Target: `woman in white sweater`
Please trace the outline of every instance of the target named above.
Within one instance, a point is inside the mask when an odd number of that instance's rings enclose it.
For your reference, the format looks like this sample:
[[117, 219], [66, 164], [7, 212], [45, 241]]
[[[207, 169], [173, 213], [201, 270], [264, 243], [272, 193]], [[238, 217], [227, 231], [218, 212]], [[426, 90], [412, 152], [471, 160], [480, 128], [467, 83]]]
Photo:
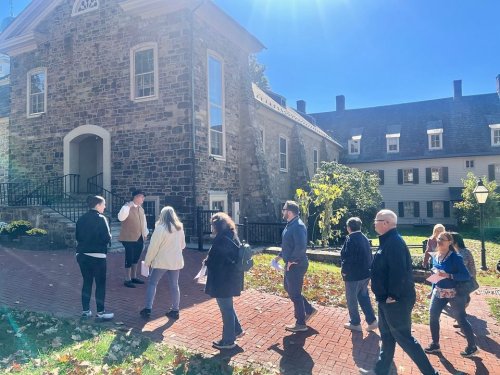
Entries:
[[186, 246], [183, 226], [172, 207], [166, 206], [161, 210], [160, 215], [151, 238], [145, 259], [145, 265], [152, 268], [148, 283], [146, 298], [146, 306], [139, 314], [146, 319], [150, 317], [158, 283], [165, 273], [167, 274], [168, 284], [171, 296], [171, 309], [166, 314], [167, 318], [178, 319], [179, 315], [180, 294], [178, 282], [180, 270], [184, 267], [184, 261], [182, 251]]

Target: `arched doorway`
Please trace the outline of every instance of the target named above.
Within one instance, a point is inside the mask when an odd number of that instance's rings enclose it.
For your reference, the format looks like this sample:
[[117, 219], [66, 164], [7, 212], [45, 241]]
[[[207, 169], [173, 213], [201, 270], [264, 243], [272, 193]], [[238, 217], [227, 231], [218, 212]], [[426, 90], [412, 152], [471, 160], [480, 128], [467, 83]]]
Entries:
[[87, 192], [87, 179], [102, 173], [102, 187], [111, 191], [110, 138], [110, 133], [106, 130], [100, 127], [93, 125], [83, 125], [69, 132], [64, 138], [64, 174], [76, 174], [80, 175], [80, 192]]

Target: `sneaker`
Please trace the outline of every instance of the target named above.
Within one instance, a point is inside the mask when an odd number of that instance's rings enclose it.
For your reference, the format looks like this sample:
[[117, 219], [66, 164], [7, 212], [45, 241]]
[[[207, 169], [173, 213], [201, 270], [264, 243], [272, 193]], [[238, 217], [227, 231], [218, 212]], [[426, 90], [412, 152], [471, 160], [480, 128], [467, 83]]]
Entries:
[[376, 374], [374, 370], [370, 369], [359, 368], [359, 370], [358, 368], [360, 374], [369, 375], [376, 375]]
[[367, 325], [366, 330], [370, 332], [375, 330], [378, 329], [378, 321], [376, 320], [370, 324]]
[[86, 310], [88, 311], [83, 311], [81, 315], [81, 318], [85, 318], [83, 319], [90, 318], [92, 315], [92, 311], [90, 310]]
[[312, 306], [312, 310], [310, 314], [306, 314], [305, 317], [305, 322], [307, 323], [312, 317], [318, 313], [318, 310], [313, 307]]
[[107, 312], [103, 311], [104, 312], [98, 312], [96, 315], [96, 319], [103, 320], [110, 320], [114, 318], [114, 313]]
[[308, 330], [308, 329], [307, 325], [293, 324], [295, 325], [287, 325], [285, 328], [286, 331], [293, 332], [304, 332]]
[[469, 357], [474, 355], [478, 353], [479, 351], [478, 347], [477, 346], [469, 347], [469, 346], [465, 348], [465, 350], [460, 353], [463, 357]]
[[440, 345], [432, 342], [428, 347], [424, 348], [424, 351], [427, 353], [434, 353], [441, 352]]
[[453, 325], [454, 328], [460, 328], [460, 326], [456, 321]]
[[355, 325], [348, 322], [344, 324], [344, 328], [354, 331], [358, 331], [360, 332], [362, 331], [362, 327], [361, 324]]
[[165, 315], [170, 318], [175, 320], [179, 319], [179, 311], [175, 310], [172, 310], [168, 311]]
[[236, 339], [242, 338], [246, 333], [243, 329], [240, 333], [236, 334]]
[[143, 284], [146, 283], [142, 280], [138, 278], [132, 278], [131, 281], [132, 283], [139, 284]]
[[235, 347], [237, 345], [233, 342], [234, 343], [225, 343], [222, 340], [218, 341], [214, 341], [212, 346], [218, 349], [231, 349]]
[[128, 287], [129, 288], [136, 288], [135, 284], [131, 281], [133, 280], [127, 280], [125, 281], [124, 282], [124, 286]]
[[145, 319], [149, 319], [151, 315], [151, 309], [145, 308], [140, 311], [140, 316]]

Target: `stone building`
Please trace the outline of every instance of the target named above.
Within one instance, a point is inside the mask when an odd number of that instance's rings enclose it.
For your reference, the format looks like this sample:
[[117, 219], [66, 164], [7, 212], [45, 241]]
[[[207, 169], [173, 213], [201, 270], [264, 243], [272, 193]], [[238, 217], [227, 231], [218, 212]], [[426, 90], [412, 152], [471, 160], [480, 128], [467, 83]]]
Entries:
[[[292, 196], [295, 188], [301, 186], [314, 169], [313, 163], [336, 158], [340, 148], [330, 137], [288, 107], [283, 114], [262, 101], [264, 94], [251, 85], [248, 64], [249, 55], [264, 49], [261, 43], [210, 1], [178, 0], [34, 0], [0, 35], [0, 51], [10, 56], [10, 120], [0, 123], [0, 154], [4, 155], [5, 135], [8, 131], [8, 166], [0, 176], [4, 181], [29, 180], [38, 184], [63, 176], [72, 176], [71, 186], [77, 184], [79, 192], [88, 191], [89, 184], [105, 189], [120, 197], [129, 197], [131, 188], [143, 188], [147, 193], [147, 209], [154, 216], [162, 205], [172, 205], [177, 209], [189, 230], [194, 228], [195, 208], [223, 209], [234, 215], [261, 221], [277, 219], [276, 204]], [[286, 144], [280, 149], [282, 138]]]

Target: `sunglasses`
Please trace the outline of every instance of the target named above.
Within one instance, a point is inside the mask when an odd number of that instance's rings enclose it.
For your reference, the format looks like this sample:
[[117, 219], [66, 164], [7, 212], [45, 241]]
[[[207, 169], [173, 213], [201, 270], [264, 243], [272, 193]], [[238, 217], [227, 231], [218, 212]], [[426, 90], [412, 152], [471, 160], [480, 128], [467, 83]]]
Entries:
[[436, 241], [440, 242], [444, 242], [445, 241], [450, 242], [453, 240], [445, 238], [441, 237], [440, 237], [436, 239], [438, 240]]

